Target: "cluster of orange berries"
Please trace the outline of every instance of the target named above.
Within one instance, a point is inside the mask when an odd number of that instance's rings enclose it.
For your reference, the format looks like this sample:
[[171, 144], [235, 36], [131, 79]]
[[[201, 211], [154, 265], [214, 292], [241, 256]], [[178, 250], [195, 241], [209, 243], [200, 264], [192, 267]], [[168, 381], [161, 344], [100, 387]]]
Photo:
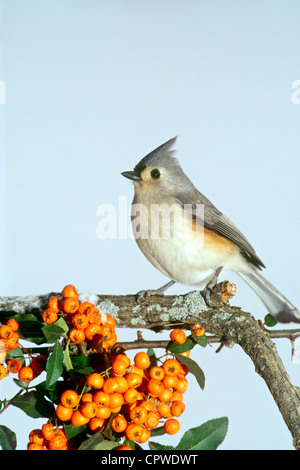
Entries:
[[[161, 366], [157, 365], [150, 367], [150, 356], [145, 352], [138, 352], [134, 357], [133, 365], [126, 354], [118, 354], [110, 357], [111, 367], [102, 373], [94, 372], [87, 376], [85, 384], [80, 394], [71, 389], [65, 390], [60, 397], [60, 402], [56, 408], [56, 417], [60, 423], [71, 423], [76, 427], [87, 425], [90, 432], [102, 431], [108, 424], [116, 435], [138, 443], [144, 443], [150, 438], [151, 430], [162, 424], [166, 433], [171, 434], [177, 433], [181, 427], [177, 418], [184, 412], [183, 394], [186, 390], [188, 385], [186, 377], [188, 370], [178, 359], [168, 358], [161, 362]], [[62, 439], [62, 430], [60, 430], [60, 437], [55, 439], [55, 443], [36, 440], [30, 436], [28, 447], [32, 450], [36, 445], [36, 449], [59, 449], [58, 442], [61, 442], [61, 450], [70, 448], [66, 438]], [[130, 446], [120, 445], [119, 450], [132, 450]], [[34, 430], [37, 436], [43, 435], [43, 430]]]
[[[12, 360], [5, 361], [8, 352], [15, 349], [19, 347], [19, 335], [18, 331], [19, 329], [19, 325], [17, 321], [12, 318], [8, 319], [6, 323], [0, 326], [0, 380], [8, 376], [10, 372], [15, 373], [21, 372], [22, 366], [22, 362], [17, 360], [12, 359]], [[6, 362], [6, 367], [2, 364]]]
[[42, 320], [48, 324], [55, 323], [61, 314], [70, 326], [69, 335], [70, 341], [77, 344], [87, 341], [93, 350], [93, 352], [100, 352], [102, 348], [107, 349], [115, 344], [117, 340], [117, 336], [115, 332], [115, 321], [110, 315], [104, 314], [90, 302], [85, 301], [81, 303], [78, 301], [79, 295], [75, 286], [68, 284], [62, 291], [62, 298], [54, 296], [49, 299], [47, 308], [42, 314]]
[[64, 430], [60, 428], [54, 427], [52, 423], [47, 423], [42, 426], [42, 429], [35, 429], [30, 432], [29, 437], [29, 441], [27, 445], [27, 450], [68, 450], [68, 441]]
[[[32, 358], [29, 366], [24, 366], [22, 360], [14, 359], [6, 360], [7, 354], [10, 351], [19, 347], [19, 324], [14, 318], [9, 318], [5, 325], [0, 326], [0, 380], [9, 375], [9, 373], [18, 374], [18, 377], [22, 382], [27, 383], [31, 381], [39, 375], [45, 368], [47, 360], [45, 356], [39, 355]], [[2, 364], [6, 361], [6, 367]]]

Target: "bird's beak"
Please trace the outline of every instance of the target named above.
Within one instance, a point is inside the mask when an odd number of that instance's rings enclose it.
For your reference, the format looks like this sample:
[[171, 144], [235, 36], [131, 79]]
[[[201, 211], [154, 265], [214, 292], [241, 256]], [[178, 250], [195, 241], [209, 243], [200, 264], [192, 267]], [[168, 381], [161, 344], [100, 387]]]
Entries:
[[120, 173], [125, 177], [131, 180], [139, 182], [140, 180], [141, 182], [141, 179], [139, 175], [134, 171], [127, 171]]

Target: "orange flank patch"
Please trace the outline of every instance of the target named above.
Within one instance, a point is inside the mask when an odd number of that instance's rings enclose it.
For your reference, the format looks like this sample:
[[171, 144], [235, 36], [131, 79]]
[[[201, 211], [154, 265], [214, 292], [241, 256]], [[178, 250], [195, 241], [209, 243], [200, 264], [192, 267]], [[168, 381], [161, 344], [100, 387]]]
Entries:
[[226, 251], [228, 254], [232, 254], [233, 255], [238, 249], [237, 245], [229, 240], [219, 235], [212, 231], [205, 228], [204, 229], [204, 245], [207, 245], [215, 250], [218, 250], [222, 252]]

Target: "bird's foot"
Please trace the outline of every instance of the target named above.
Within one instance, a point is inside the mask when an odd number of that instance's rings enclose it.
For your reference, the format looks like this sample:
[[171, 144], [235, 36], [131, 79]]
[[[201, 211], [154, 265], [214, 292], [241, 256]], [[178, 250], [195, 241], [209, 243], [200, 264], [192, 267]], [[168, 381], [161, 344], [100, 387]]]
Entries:
[[136, 295], [137, 303], [138, 303], [143, 300], [145, 300], [148, 298], [146, 297], [155, 296], [160, 296], [164, 295], [164, 292], [176, 282], [174, 281], [170, 281], [159, 289], [151, 290], [143, 290], [139, 291]]

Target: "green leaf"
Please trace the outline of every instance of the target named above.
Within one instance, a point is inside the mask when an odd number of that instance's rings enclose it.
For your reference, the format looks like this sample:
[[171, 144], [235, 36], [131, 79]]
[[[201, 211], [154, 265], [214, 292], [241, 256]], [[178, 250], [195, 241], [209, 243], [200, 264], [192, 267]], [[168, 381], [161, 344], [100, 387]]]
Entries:
[[21, 361], [24, 366], [24, 357], [22, 349], [19, 346], [18, 348], [8, 351], [6, 358], [6, 361], [13, 359], [16, 359]]
[[37, 391], [30, 391], [30, 392], [19, 395], [12, 399], [11, 403], [25, 412], [29, 416], [33, 418], [38, 418], [42, 417], [45, 418], [49, 418], [53, 414], [54, 408], [52, 404], [48, 402], [42, 394]]
[[44, 334], [48, 343], [52, 343], [56, 341], [60, 337], [68, 332], [68, 328], [66, 323], [64, 319], [60, 317], [55, 323], [51, 324], [47, 324], [42, 327], [43, 334]]
[[21, 338], [36, 344], [40, 344], [45, 343], [45, 336], [43, 332], [42, 324], [35, 315], [31, 314], [20, 314], [13, 317], [20, 325], [18, 332]]
[[103, 435], [100, 431], [95, 434], [95, 435], [88, 439], [83, 442], [78, 449], [79, 450], [110, 450], [116, 448], [120, 446], [120, 442], [112, 441], [104, 439]]
[[57, 340], [54, 346], [52, 354], [49, 356], [46, 367], [46, 371], [47, 375], [46, 380], [46, 386], [50, 386], [55, 383], [62, 374], [63, 370], [63, 364], [64, 356], [63, 349], [59, 341], [60, 340]]
[[93, 372], [94, 372], [94, 368], [91, 365], [91, 358], [87, 356], [83, 356], [79, 355], [81, 356], [75, 356], [71, 357], [72, 365], [73, 368], [76, 373], [87, 375]]
[[176, 358], [185, 365], [186, 365], [189, 370], [195, 377], [197, 381], [201, 388], [202, 389], [204, 389], [205, 383], [205, 377], [204, 373], [197, 363], [193, 360], [187, 357], [179, 355], [180, 354], [175, 354]]
[[208, 343], [207, 337], [204, 333], [202, 336], [198, 336], [198, 337], [194, 335], [193, 334], [193, 339], [196, 343], [202, 347], [206, 347]]
[[67, 424], [69, 425], [64, 425], [64, 430], [66, 434], [67, 439], [70, 440], [72, 439], [82, 432], [86, 430], [86, 425], [81, 426], [77, 427], [71, 424]]
[[277, 323], [276, 319], [270, 314], [267, 314], [264, 318], [264, 322], [267, 327], [274, 327]]
[[157, 360], [155, 352], [152, 348], [148, 348], [147, 353], [150, 359], [150, 365], [148, 369], [157, 365]]
[[215, 450], [221, 443], [224, 439], [226, 435], [228, 427], [228, 417], [223, 417], [221, 418], [213, 419], [206, 422], [198, 427], [189, 430], [185, 432], [179, 443], [176, 447], [176, 450]]
[[149, 449], [152, 450], [175, 450], [176, 448], [172, 446], [165, 445], [158, 443], [150, 441], [149, 444]]
[[69, 352], [69, 346], [70, 340], [68, 340], [65, 348], [64, 355], [64, 364], [69, 375], [72, 380], [75, 378], [75, 375], [72, 363]]
[[17, 442], [16, 435], [14, 432], [7, 427], [3, 425], [0, 425], [0, 445], [3, 451], [4, 450], [15, 450]]
[[61, 380], [62, 381], [58, 381], [53, 384], [49, 386], [46, 385], [46, 381], [40, 383], [40, 384], [36, 385], [36, 388], [37, 392], [46, 397], [53, 403], [54, 403], [58, 402], [62, 393], [66, 388], [66, 386], [65, 382]]
[[167, 347], [167, 348], [170, 352], [175, 353], [180, 353], [188, 351], [192, 349], [195, 345], [196, 344], [192, 337], [193, 336], [188, 336], [184, 344], [180, 345], [177, 344], [172, 341], [171, 340]]
[[160, 436], [165, 434], [164, 426], [161, 426], [151, 429], [151, 437], [153, 437]]

